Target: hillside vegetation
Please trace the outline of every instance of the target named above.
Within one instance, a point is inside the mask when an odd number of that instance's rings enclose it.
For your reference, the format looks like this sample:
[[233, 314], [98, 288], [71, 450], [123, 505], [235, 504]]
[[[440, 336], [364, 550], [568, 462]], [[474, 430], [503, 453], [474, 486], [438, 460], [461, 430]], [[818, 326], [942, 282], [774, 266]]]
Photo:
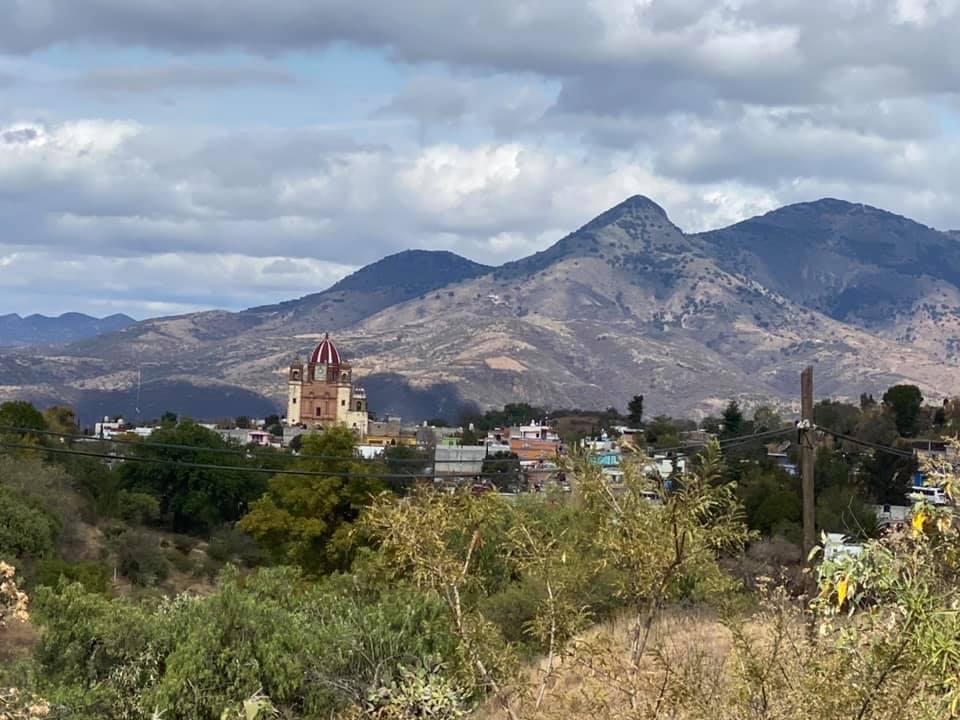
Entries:
[[[917, 505], [908, 528], [868, 542], [862, 556], [821, 563], [813, 600], [803, 599], [795, 570], [761, 560], [758, 550], [772, 547], [755, 528], [719, 447], [710, 445], [670, 489], [641, 472], [643, 457], [626, 464], [623, 486], [612, 488], [598, 467], [574, 457], [566, 469], [574, 492], [504, 499], [496, 493], [445, 492], [423, 483], [390, 484], [384, 467], [357, 464], [349, 432], [336, 430], [305, 439], [303, 457], [236, 453], [190, 422], [169, 427], [156, 439], [112, 451], [126, 463], [55, 454], [63, 445], [40, 430], [66, 417], [7, 404], [0, 413], [35, 431], [4, 434], [0, 494], [0, 642], [0, 718], [243, 718], [674, 718], [678, 719], [941, 718], [956, 716], [960, 699], [959, 534], [950, 509]], [[928, 477], [956, 497], [960, 481], [946, 464], [927, 467]]]

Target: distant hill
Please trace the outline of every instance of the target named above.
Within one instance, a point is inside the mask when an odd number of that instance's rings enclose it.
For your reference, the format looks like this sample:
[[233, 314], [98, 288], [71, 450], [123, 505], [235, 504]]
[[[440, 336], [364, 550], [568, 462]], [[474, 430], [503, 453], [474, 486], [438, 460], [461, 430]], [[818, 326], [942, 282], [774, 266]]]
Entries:
[[359, 382], [368, 384], [371, 410], [417, 418], [438, 413], [454, 419], [459, 409], [524, 401], [544, 407], [623, 408], [633, 394], [644, 393], [648, 413], [715, 413], [726, 401], [795, 403], [800, 369], [814, 365], [817, 395], [856, 397], [902, 381], [914, 382], [931, 398], [960, 392], [960, 239], [877, 208], [831, 199], [789, 206], [720, 230], [688, 235], [673, 223], [664, 209], [648, 198], [634, 195], [561, 239], [547, 250], [494, 269], [445, 252], [412, 251], [391, 256], [360, 270], [329, 289], [291, 301], [236, 313], [210, 312], [144, 321], [116, 332], [75, 342], [52, 353], [22, 351], [0, 356], [0, 394], [60, 399], [101, 410], [113, 395], [128, 397], [139, 375], [167, 391], [162, 398], [174, 411], [187, 404], [194, 415], [220, 417], [253, 395], [282, 408], [286, 369], [294, 355], [304, 356], [324, 332], [331, 332]]
[[25, 317], [15, 314], [0, 315], [0, 347], [15, 347], [68, 342], [119, 330], [135, 323], [134, 319], [122, 314], [115, 314], [102, 318], [98, 318], [79, 313], [65, 313], [55, 318], [36, 314]]

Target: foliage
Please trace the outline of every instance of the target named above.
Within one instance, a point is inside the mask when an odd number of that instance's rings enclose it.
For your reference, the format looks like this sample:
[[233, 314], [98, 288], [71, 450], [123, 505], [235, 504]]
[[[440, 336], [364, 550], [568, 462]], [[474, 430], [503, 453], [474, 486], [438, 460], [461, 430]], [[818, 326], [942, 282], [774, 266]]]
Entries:
[[26, 500], [18, 494], [0, 484], [0, 558], [44, 557], [52, 553], [59, 530], [59, 523], [39, 506]]
[[753, 431], [758, 433], [782, 428], [784, 424], [780, 414], [773, 408], [769, 406], [761, 406], [754, 409], [753, 420]]
[[[133, 455], [149, 460], [164, 460], [176, 462], [236, 466], [237, 470], [221, 470], [151, 462], [125, 463], [120, 470], [124, 489], [133, 492], [150, 494], [158, 500], [162, 517], [166, 525], [175, 532], [204, 533], [224, 523], [238, 520], [246, 512], [249, 502], [261, 496], [266, 486], [263, 475], [244, 471], [243, 458], [215, 451], [226, 449], [228, 445], [218, 434], [186, 420], [175, 427], [166, 427], [154, 432], [147, 440], [133, 447]], [[175, 449], [159, 445], [184, 445], [190, 449]]]
[[59, 587], [62, 581], [69, 583], [79, 583], [87, 592], [105, 594], [109, 594], [110, 580], [108, 569], [101, 563], [87, 562], [73, 563], [54, 558], [41, 560], [37, 563], [33, 571], [32, 583], [36, 586]]
[[170, 569], [168, 561], [161, 550], [157, 539], [143, 532], [130, 530], [124, 530], [112, 538], [110, 544], [117, 556], [118, 570], [135, 585], [143, 587], [150, 587], [162, 582], [169, 576]]
[[482, 463], [481, 472], [487, 480], [502, 492], [519, 491], [522, 482], [520, 458], [515, 452], [500, 451], [486, 457]]
[[471, 423], [479, 430], [486, 431], [500, 427], [525, 425], [543, 418], [546, 413], [544, 409], [532, 406], [526, 403], [511, 403], [504, 406], [503, 410], [490, 410], [482, 415], [467, 415], [461, 418], [460, 425], [466, 426]]
[[642, 426], [643, 419], [644, 399], [643, 395], [635, 395], [628, 404], [628, 420], [631, 426], [635, 428], [638, 428]]
[[916, 434], [918, 418], [923, 401], [923, 397], [919, 388], [914, 385], [896, 385], [889, 388], [884, 394], [882, 399], [883, 405], [891, 410], [894, 414], [897, 430], [901, 436], [910, 437]]
[[352, 549], [349, 533], [351, 524], [376, 493], [384, 489], [383, 483], [370, 468], [354, 459], [354, 436], [347, 428], [338, 427], [307, 436], [303, 443], [304, 455], [330, 459], [299, 458], [293, 468], [323, 475], [277, 475], [270, 479], [266, 494], [251, 505], [250, 511], [237, 525], [257, 540], [261, 547], [281, 561], [295, 564], [311, 573], [320, 573], [348, 567]]
[[727, 436], [735, 436], [741, 434], [743, 431], [744, 418], [743, 413], [737, 401], [731, 400], [722, 412], [723, 428], [723, 434]]
[[[33, 405], [26, 401], [8, 401], [0, 404], [0, 433], [8, 432], [19, 433], [30, 430], [37, 430], [42, 431], [48, 429], [47, 423], [43, 416]], [[10, 430], [10, 428], [20, 428], [21, 430]]]
[[129, 522], [140, 524], [156, 521], [161, 515], [160, 504], [156, 497], [150, 494], [141, 492], [133, 492], [124, 490], [119, 492], [117, 499], [117, 510], [119, 517]]
[[219, 578], [217, 594], [203, 598], [187, 596], [139, 603], [87, 593], [77, 584], [37, 592], [37, 619], [43, 631], [35, 657], [35, 688], [69, 711], [70, 718], [142, 718], [155, 713], [171, 720], [216, 720], [222, 717], [246, 717], [245, 712], [255, 710], [264, 718], [276, 711], [284, 717], [324, 717], [362, 702], [376, 690], [404, 680], [404, 668], [426, 667], [438, 654], [451, 654], [451, 647], [439, 627], [439, 604], [407, 589], [379, 592], [367, 587], [362, 593], [339, 577], [315, 588], [305, 584], [297, 572], [287, 569], [264, 570], [245, 577], [230, 568]]

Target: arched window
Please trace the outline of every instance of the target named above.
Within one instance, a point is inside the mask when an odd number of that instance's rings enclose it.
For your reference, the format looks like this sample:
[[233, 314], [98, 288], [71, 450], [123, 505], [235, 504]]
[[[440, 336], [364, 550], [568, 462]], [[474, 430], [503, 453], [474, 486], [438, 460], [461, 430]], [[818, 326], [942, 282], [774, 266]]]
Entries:
[[361, 412], [362, 410], [362, 402], [360, 401], [359, 400], [356, 404], [356, 410], [357, 412]]
[[292, 379], [296, 381], [297, 380], [299, 380], [300, 375], [299, 371], [294, 370], [292, 374]]

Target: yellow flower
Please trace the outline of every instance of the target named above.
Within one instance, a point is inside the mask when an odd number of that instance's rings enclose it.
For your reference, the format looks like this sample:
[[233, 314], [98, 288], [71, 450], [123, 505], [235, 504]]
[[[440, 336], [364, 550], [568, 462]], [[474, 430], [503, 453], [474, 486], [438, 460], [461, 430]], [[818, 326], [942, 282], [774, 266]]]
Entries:
[[924, 511], [921, 510], [914, 514], [911, 524], [914, 537], [918, 537], [923, 531], [924, 523], [926, 519], [926, 515]]
[[849, 579], [847, 575], [844, 575], [838, 582], [836, 587], [837, 595], [837, 606], [838, 608], [842, 607], [847, 596], [849, 583]]

